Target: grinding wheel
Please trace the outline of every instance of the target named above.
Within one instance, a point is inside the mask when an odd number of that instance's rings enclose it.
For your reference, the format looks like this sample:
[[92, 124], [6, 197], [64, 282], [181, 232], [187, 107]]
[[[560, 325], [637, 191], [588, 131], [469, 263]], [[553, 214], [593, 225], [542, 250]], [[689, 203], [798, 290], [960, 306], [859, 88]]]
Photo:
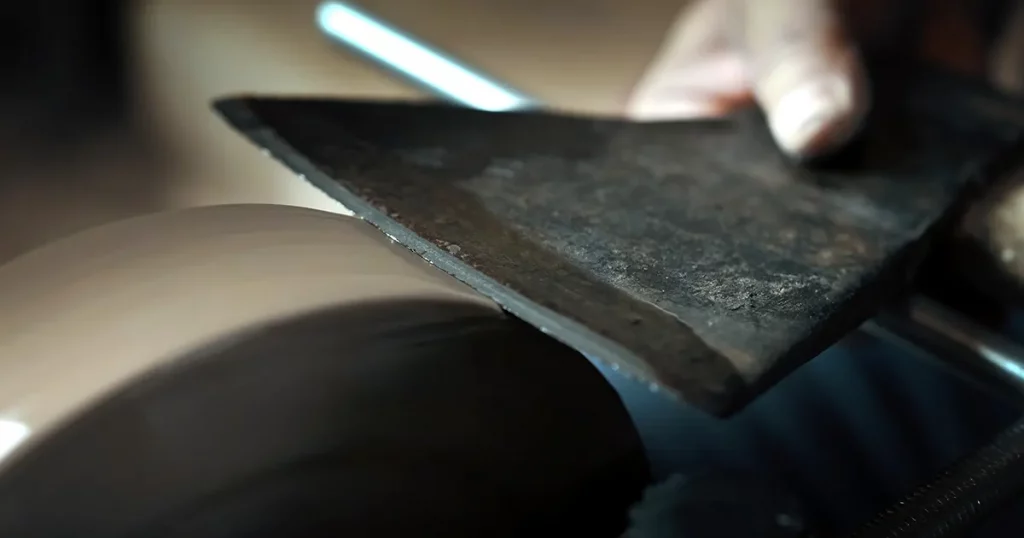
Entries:
[[0, 535], [21, 537], [154, 537], [225, 538], [239, 536], [522, 536], [554, 531], [615, 537], [648, 476], [638, 437], [616, 393], [583, 357], [506, 315], [496, 306], [402, 249], [358, 219], [285, 206], [223, 206], [147, 216], [101, 227], [42, 248], [0, 269], [0, 431], [23, 433], [0, 452]]

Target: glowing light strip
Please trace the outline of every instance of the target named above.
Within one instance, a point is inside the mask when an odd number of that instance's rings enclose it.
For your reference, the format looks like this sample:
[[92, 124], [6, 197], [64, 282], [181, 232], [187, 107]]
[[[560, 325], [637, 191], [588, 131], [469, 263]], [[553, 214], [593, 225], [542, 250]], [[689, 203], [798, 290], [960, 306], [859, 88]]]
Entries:
[[351, 6], [341, 2], [327, 2], [320, 5], [317, 11], [317, 21], [321, 29], [331, 37], [363, 53], [440, 94], [468, 107], [495, 112], [532, 108], [534, 104], [531, 100], [496, 83], [423, 44], [418, 43], [409, 37]]

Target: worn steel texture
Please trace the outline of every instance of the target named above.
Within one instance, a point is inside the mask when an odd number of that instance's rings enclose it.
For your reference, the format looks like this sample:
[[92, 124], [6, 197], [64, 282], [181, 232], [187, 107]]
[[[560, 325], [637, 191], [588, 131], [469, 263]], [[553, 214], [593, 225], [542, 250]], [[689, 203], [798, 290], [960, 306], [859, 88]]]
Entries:
[[827, 168], [808, 169], [791, 165], [774, 148], [759, 116], [751, 112], [721, 122], [642, 124], [539, 113], [488, 113], [439, 105], [246, 98], [218, 102], [217, 110], [250, 139], [400, 243], [504, 306], [507, 310], [588, 355], [649, 381], [712, 413], [726, 415], [794, 367], [813, 357], [865, 320], [905, 287], [933, 232], [949, 222], [966, 194], [989, 177], [995, 156], [1016, 143], [1017, 130], [994, 121], [1009, 105], [991, 94], [947, 81], [926, 79], [884, 86], [861, 142]]

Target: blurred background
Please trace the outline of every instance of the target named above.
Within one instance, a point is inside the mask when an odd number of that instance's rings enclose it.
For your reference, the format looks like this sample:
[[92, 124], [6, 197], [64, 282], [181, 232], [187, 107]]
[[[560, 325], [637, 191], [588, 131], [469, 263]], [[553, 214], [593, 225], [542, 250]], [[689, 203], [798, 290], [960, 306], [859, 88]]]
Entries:
[[[268, 202], [342, 210], [332, 201], [294, 177], [228, 128], [208, 107], [212, 98], [235, 93], [420, 98], [421, 92], [326, 39], [315, 24], [317, 0], [56, 0], [14, 3], [3, 11], [4, 82], [0, 95], [0, 261], [75, 230], [127, 216], [183, 206], [243, 202]], [[369, 0], [360, 4], [386, 20], [549, 103], [582, 111], [614, 111], [639, 77], [680, 8], [679, 0], [628, 2], [609, 0], [487, 0]]]
[[[3, 83], [0, 87], [0, 261], [77, 229], [136, 214], [191, 205], [242, 202], [270, 202], [339, 210], [336, 204], [261, 155], [210, 111], [209, 102], [217, 96], [240, 93], [397, 98], [425, 98], [417, 89], [325, 38], [316, 25], [317, 0], [49, 0], [12, 3], [2, 11]], [[658, 49], [686, 0], [364, 0], [358, 4], [374, 15], [544, 102], [559, 108], [587, 112], [617, 112]], [[936, 34], [926, 55], [957, 57], [956, 19], [971, 2], [960, 0], [928, 0], [935, 5]], [[994, 0], [1002, 25], [1024, 26], [1024, 9], [1006, 8], [1016, 0]], [[993, 74], [1004, 87], [1024, 88], [1024, 68]], [[1000, 46], [1011, 57], [1000, 64], [1024, 67], [1024, 46]]]

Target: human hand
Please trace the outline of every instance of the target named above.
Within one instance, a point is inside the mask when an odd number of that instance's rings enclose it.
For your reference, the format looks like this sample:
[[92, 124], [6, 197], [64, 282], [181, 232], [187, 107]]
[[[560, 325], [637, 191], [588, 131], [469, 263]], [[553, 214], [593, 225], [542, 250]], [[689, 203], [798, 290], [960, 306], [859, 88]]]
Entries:
[[844, 144], [855, 134], [870, 106], [870, 87], [861, 60], [861, 48], [890, 42], [915, 49], [908, 53], [977, 76], [989, 72], [988, 43], [980, 30], [977, 6], [986, 2], [963, 0], [927, 0], [925, 14], [914, 18], [923, 26], [910, 39], [900, 35], [901, 14], [911, 5], [903, 0], [695, 0], [685, 7], [627, 105], [627, 116], [640, 121], [677, 120], [720, 116], [755, 100], [765, 112], [772, 132], [781, 150], [796, 158], [813, 157]]

